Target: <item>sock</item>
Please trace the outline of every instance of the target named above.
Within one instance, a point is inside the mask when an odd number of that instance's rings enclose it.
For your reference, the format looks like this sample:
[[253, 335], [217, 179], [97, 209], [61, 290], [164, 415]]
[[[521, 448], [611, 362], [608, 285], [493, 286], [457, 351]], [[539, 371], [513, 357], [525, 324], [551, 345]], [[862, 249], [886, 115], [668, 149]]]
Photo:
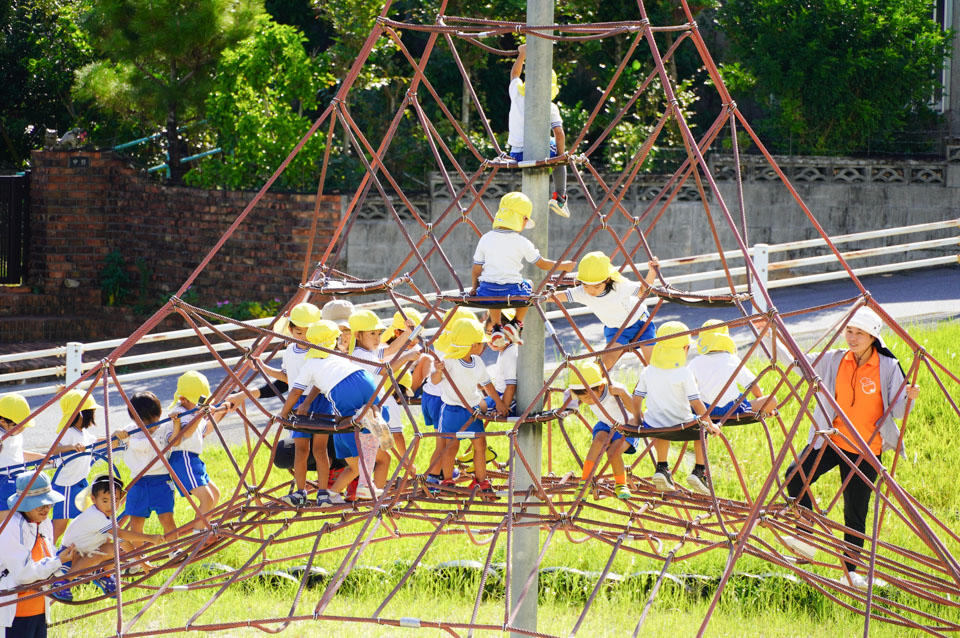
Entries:
[[695, 464], [694, 471], [695, 472], [705, 472], [705, 465], [703, 464]]
[[669, 471], [668, 469], [668, 465], [666, 461], [661, 461], [656, 464], [656, 471], [658, 472], [665, 471]]
[[625, 485], [626, 481], [626, 474], [616, 475], [615, 473], [614, 477], [615, 485], [619, 486], [621, 485]]
[[567, 165], [559, 165], [554, 167], [553, 179], [556, 192], [558, 196], [558, 200], [561, 205], [566, 198], [566, 189]]
[[492, 331], [493, 333], [502, 332], [502, 325], [498, 323], [493, 325]]
[[590, 475], [593, 470], [595, 465], [594, 461], [585, 460], [583, 464], [582, 480], [586, 480]]

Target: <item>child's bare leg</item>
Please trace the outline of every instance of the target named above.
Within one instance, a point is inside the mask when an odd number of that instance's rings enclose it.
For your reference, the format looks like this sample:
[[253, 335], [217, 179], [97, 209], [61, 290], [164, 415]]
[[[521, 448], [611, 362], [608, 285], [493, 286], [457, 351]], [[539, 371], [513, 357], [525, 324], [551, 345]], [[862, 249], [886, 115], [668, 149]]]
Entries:
[[695, 461], [697, 465], [705, 465], [705, 452], [701, 441], [694, 442]]
[[[600, 432], [594, 439], [585, 458], [585, 461], [595, 464], [601, 452], [604, 448], [609, 438], [609, 432]], [[586, 470], [585, 472], [585, 478], [586, 476]]]
[[[146, 518], [135, 516], [128, 516], [128, 529], [135, 532], [140, 533], [144, 532], [143, 531]], [[137, 543], [133, 546], [138, 547], [143, 545], [146, 543]]]
[[668, 458], [670, 445], [670, 441], [661, 439], [657, 439], [653, 445], [655, 452], [655, 462], [668, 462]]
[[297, 490], [306, 490], [306, 484], [308, 461], [308, 456], [310, 452], [310, 443], [311, 439], [303, 438], [296, 438], [294, 441], [295, 450], [294, 469], [294, 476], [295, 486]]
[[623, 439], [621, 439], [613, 444], [608, 450], [607, 454], [614, 477], [617, 484], [622, 484], [624, 481], [620, 478], [625, 478], [626, 472], [625, 466], [623, 460], [622, 454], [625, 448]]
[[329, 485], [330, 464], [327, 451], [328, 443], [328, 435], [314, 435], [312, 438], [312, 451], [316, 466], [318, 489], [327, 489]]
[[374, 483], [378, 489], [382, 489], [385, 485], [390, 466], [391, 456], [385, 451], [381, 449], [376, 452], [376, 459], [373, 474], [373, 479]]
[[443, 475], [444, 479], [453, 479], [453, 472], [456, 460], [456, 455], [458, 447], [455, 439], [443, 439], [443, 445], [444, 445], [441, 458]]
[[173, 534], [177, 528], [174, 517], [172, 512], [157, 515], [165, 535]]
[[[622, 350], [611, 352], [607, 352], [601, 356], [601, 364], [603, 368], [609, 372], [614, 367], [621, 357], [623, 352]], [[618, 344], [612, 342], [607, 344], [605, 349], [613, 347]]]
[[[525, 316], [530, 309], [526, 306], [515, 308], [515, 322], [522, 323]], [[498, 318], [501, 311], [497, 310]], [[499, 317], [498, 320], [494, 322], [499, 324]]]
[[[499, 325], [501, 321], [501, 309], [497, 308], [493, 308], [488, 310], [491, 322], [495, 325]], [[448, 323], [448, 330], [450, 326]]]
[[472, 443], [473, 445], [474, 473], [477, 481], [484, 481], [486, 478], [486, 452], [487, 446], [485, 437], [481, 436], [473, 439]]
[[640, 351], [643, 357], [643, 361], [645, 365], [649, 365], [653, 351], [653, 344], [640, 346]]
[[750, 403], [756, 406], [756, 411], [768, 413], [778, 408], [778, 401], [775, 395], [762, 395]]
[[425, 472], [428, 474], [438, 474], [442, 473], [442, 458], [445, 447], [445, 440], [440, 437], [433, 437], [435, 444], [433, 453], [431, 457], [429, 465]]
[[338, 476], [330, 490], [341, 494], [346, 488], [359, 474], [359, 457], [350, 457], [345, 459], [347, 465]]

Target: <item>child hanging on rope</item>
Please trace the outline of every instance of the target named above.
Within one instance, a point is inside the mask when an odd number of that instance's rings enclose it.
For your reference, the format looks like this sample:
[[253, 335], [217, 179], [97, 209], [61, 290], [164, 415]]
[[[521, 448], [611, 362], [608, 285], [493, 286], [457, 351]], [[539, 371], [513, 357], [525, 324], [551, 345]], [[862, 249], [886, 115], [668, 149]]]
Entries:
[[[23, 451], [23, 429], [18, 432], [10, 435], [0, 441], [0, 509], [0, 523], [6, 518], [7, 513], [5, 505], [9, 497], [16, 493], [16, 476], [23, 471], [25, 461], [40, 460], [44, 455]], [[0, 397], [0, 436], [16, 428], [22, 422], [24, 428], [35, 426], [35, 420], [25, 421], [31, 412], [28, 402], [22, 395], [14, 393], [10, 393]]]
[[[532, 242], [520, 234], [523, 229], [535, 227], [531, 218], [532, 204], [529, 198], [521, 192], [511, 192], [502, 196], [492, 229], [480, 238], [474, 255], [472, 273], [473, 289], [470, 296], [487, 297], [527, 297], [532, 294], [532, 282], [523, 279], [521, 272], [523, 262], [527, 261], [546, 271], [551, 270], [558, 262], [543, 258]], [[490, 308], [489, 313], [494, 325], [492, 339], [506, 338], [522, 346], [521, 336], [524, 318], [529, 307], [518, 307], [513, 322], [501, 325], [501, 308]], [[558, 269], [564, 272], [570, 272], [575, 264], [571, 261], [559, 262]]]
[[155, 512], [165, 534], [170, 535], [175, 533], [176, 527], [174, 516], [174, 488], [167, 468], [158, 458], [154, 444], [162, 451], [172, 432], [172, 422], [156, 425], [148, 436], [136, 423], [134, 412], [146, 428], [162, 419], [162, 404], [154, 393], [147, 391], [134, 394], [130, 399], [128, 414], [133, 422], [126, 429], [127, 437], [122, 459], [129, 469], [131, 478], [145, 472], [129, 487], [124, 512], [132, 532], [143, 533], [145, 521]]
[[[108, 560], [114, 554], [111, 514], [115, 512], [111, 506], [110, 488], [113, 482], [116, 509], [120, 510], [125, 498], [123, 481], [117, 477], [112, 478], [105, 473], [94, 477], [92, 484], [76, 495], [77, 507], [83, 507], [83, 511], [70, 526], [64, 535], [61, 550], [74, 547], [74, 556], [66, 577]], [[117, 528], [117, 535], [120, 540], [120, 552], [131, 551], [136, 543], [158, 545], [170, 540], [164, 535], [152, 535], [127, 529]], [[115, 595], [117, 585], [113, 574], [105, 574], [91, 581], [107, 595]], [[51, 595], [64, 603], [73, 601], [72, 590], [68, 587]], [[55, 582], [55, 587], [68, 584], [69, 580]], [[116, 514], [118, 525], [122, 519], [121, 514]], [[114, 566], [111, 560], [108, 569]]]
[[[656, 324], [650, 319], [645, 300], [641, 300], [641, 294], [653, 284], [659, 262], [654, 256], [648, 263], [648, 271], [644, 281], [634, 282], [627, 279], [612, 265], [609, 257], [601, 251], [587, 253], [580, 261], [575, 275], [578, 285], [556, 295], [551, 301], [575, 302], [587, 306], [604, 325], [605, 350], [620, 344], [630, 344], [655, 338]], [[602, 354], [601, 362], [605, 369], [611, 370], [623, 354], [623, 350]], [[649, 362], [653, 348], [653, 344], [640, 346], [645, 364]]]
[[[702, 402], [706, 405], [717, 404], [710, 413], [711, 418], [718, 419], [730, 412], [731, 417], [751, 412], [753, 408], [750, 401], [745, 398], [738, 388], [749, 389], [755, 398], [759, 412], [770, 412], [778, 406], [775, 396], [764, 396], [756, 383], [756, 377], [745, 365], [736, 372], [742, 362], [737, 355], [737, 348], [729, 334], [726, 326], [717, 326], [723, 322], [712, 319], [702, 324], [704, 328], [717, 327], [699, 333], [697, 344], [698, 356], [691, 360], [689, 367], [693, 373], [699, 389]], [[720, 396], [720, 390], [727, 384], [726, 390]]]
[[[220, 497], [219, 489], [207, 473], [205, 464], [201, 457], [205, 437], [212, 433], [214, 426], [228, 410], [228, 406], [222, 406], [201, 417], [198, 413], [184, 414], [203, 406], [211, 395], [209, 383], [205, 375], [196, 371], [188, 371], [179, 377], [175, 394], [167, 410], [171, 421], [170, 441], [173, 445], [169, 457], [170, 465], [180, 484], [174, 483], [181, 496], [186, 495], [181, 486], [198, 500], [197, 506], [201, 514], [205, 515], [215, 507]], [[195, 524], [195, 530], [204, 529], [204, 523], [198, 518]]]
[[635, 425], [639, 422], [636, 404], [628, 390], [619, 383], [608, 383], [599, 366], [593, 362], [584, 362], [573, 366], [568, 375], [568, 389], [564, 397], [563, 407], [578, 408], [581, 403], [595, 407], [594, 412], [598, 420], [592, 429], [593, 442], [583, 462], [581, 488], [589, 480], [600, 455], [605, 448], [613, 474], [616, 494], [619, 499], [630, 499], [631, 493], [626, 481], [626, 470], [623, 460], [623, 454], [636, 454], [638, 437], [626, 437], [618, 431], [611, 436], [612, 425]]
[[[634, 413], [640, 418], [644, 428], [663, 428], [677, 426], [697, 419], [710, 433], [719, 434], [720, 430], [708, 417], [692, 372], [686, 365], [688, 349], [693, 340], [688, 336], [671, 336], [688, 331], [687, 326], [681, 322], [671, 321], [663, 324], [657, 329], [656, 337], [660, 340], [654, 345], [649, 366], [643, 368], [634, 392]], [[668, 464], [670, 441], [655, 438], [656, 470], [651, 480], [656, 487], [662, 491], [675, 490]], [[705, 452], [702, 444], [699, 440], [694, 443], [696, 465], [688, 477], [688, 484], [694, 491], [706, 495], [711, 494], [711, 484], [705, 469]], [[646, 399], [646, 412], [641, 408]]]
[[[311, 349], [306, 355], [306, 362], [294, 383], [279, 414], [288, 415], [306, 390], [313, 386], [330, 401], [333, 413], [342, 417], [353, 417], [374, 397], [378, 384], [374, 376], [346, 357], [331, 354], [340, 340], [341, 330], [334, 321], [322, 320], [308, 327], [306, 335], [307, 341], [325, 350]], [[358, 449], [355, 432], [337, 433], [333, 435], [337, 458], [344, 458], [348, 466], [337, 478], [329, 492], [341, 494], [354, 478], [361, 477], [356, 494], [358, 498], [372, 499], [380, 496], [372, 482], [372, 475], [379, 441], [392, 446], [392, 437], [386, 424], [381, 420], [379, 408], [375, 403], [363, 414], [362, 422], [364, 427], [359, 435], [361, 445]], [[363, 469], [360, 460], [361, 449], [363, 454]]]
[[[490, 342], [491, 349], [497, 352], [497, 359], [492, 369], [491, 377], [495, 389], [505, 405], [509, 407], [509, 416], [516, 416], [516, 400], [518, 356], [519, 348], [517, 344], [509, 342], [504, 338], [493, 339], [493, 321], [488, 310], [484, 325], [485, 333], [491, 337]], [[515, 309], [504, 309], [501, 316], [508, 321], [515, 319]], [[487, 410], [492, 410], [494, 406], [490, 399], [486, 397]]]
[[[459, 319], [451, 327], [442, 362], [442, 373], [435, 373], [435, 382], [442, 376], [442, 403], [439, 431], [445, 435], [441, 460], [444, 481], [440, 485], [454, 485], [453, 473], [458, 447], [456, 433], [470, 432], [483, 435], [485, 423], [474, 416], [483, 398], [479, 388], [494, 402], [496, 416], [505, 417], [509, 410], [494, 388], [481, 357], [488, 339], [481, 324], [475, 319]], [[475, 463], [475, 476], [469, 488], [477, 486], [481, 492], [492, 493], [492, 487], [486, 477], [485, 463]], [[476, 459], [486, 459], [486, 441], [484, 436], [476, 436], [471, 439]]]
[[[526, 55], [526, 44], [518, 46], [518, 55], [511, 70], [508, 91], [510, 99], [508, 142], [511, 158], [518, 162], [524, 160], [524, 130], [525, 86], [520, 77], [523, 71]], [[550, 158], [554, 157], [565, 152], [565, 138], [562, 119], [557, 105], [553, 102], [559, 91], [557, 75], [551, 70], [550, 127], [553, 137], [550, 146]], [[561, 217], [569, 218], [570, 214], [567, 202], [566, 187], [566, 165], [561, 164], [554, 167], [554, 178], [555, 190], [548, 204], [550, 210]]]

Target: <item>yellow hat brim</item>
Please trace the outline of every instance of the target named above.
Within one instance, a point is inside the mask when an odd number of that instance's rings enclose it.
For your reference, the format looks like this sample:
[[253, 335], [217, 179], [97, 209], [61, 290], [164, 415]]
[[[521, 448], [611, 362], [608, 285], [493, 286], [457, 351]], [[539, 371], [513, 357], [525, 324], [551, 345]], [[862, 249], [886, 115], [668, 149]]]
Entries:
[[701, 333], [697, 343], [697, 349], [700, 354], [704, 354], [721, 351], [736, 355], [737, 353], [737, 348], [735, 343], [729, 335], [721, 333]]

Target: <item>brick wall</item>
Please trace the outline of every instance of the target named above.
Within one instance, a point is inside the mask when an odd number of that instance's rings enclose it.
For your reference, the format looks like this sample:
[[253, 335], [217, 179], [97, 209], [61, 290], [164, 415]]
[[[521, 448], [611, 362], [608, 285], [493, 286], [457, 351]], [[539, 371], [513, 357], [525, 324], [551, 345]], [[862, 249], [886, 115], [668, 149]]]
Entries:
[[[34, 151], [31, 181], [31, 228], [28, 285], [47, 300], [44, 314], [96, 314], [100, 305], [100, 277], [106, 255], [117, 249], [131, 266], [141, 257], [151, 270], [151, 295], [174, 293], [255, 195], [251, 192], [214, 191], [157, 185], [110, 151]], [[220, 301], [287, 299], [298, 287], [314, 210], [315, 194], [267, 193], [192, 286], [203, 306]], [[323, 196], [315, 248], [315, 262], [326, 246], [341, 215], [340, 196]]]

